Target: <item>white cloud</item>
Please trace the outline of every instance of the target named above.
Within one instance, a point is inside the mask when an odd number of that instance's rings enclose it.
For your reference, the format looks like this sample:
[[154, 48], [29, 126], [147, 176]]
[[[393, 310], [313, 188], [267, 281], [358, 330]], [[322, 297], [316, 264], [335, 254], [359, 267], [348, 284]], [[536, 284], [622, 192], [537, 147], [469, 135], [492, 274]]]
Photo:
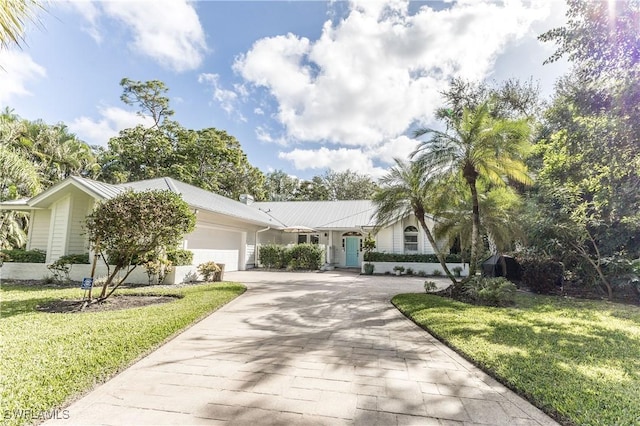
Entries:
[[64, 7], [68, 7], [73, 9], [83, 17], [87, 21], [87, 25], [82, 27], [82, 30], [88, 33], [93, 38], [96, 43], [101, 43], [103, 39], [101, 32], [99, 30], [99, 25], [98, 23], [101, 12], [96, 3], [89, 1], [79, 1], [67, 1], [59, 3]]
[[210, 85], [213, 90], [213, 97], [219, 104], [222, 109], [230, 115], [237, 115], [241, 121], [247, 121], [238, 108], [238, 94], [234, 91], [223, 88], [219, 82], [220, 78], [219, 74], [203, 73], [198, 76], [198, 83]]
[[0, 105], [7, 105], [11, 99], [20, 96], [27, 96], [31, 94], [27, 88], [27, 83], [46, 76], [46, 72], [45, 68], [38, 64], [26, 53], [19, 51], [0, 49]]
[[[324, 144], [328, 143], [371, 149], [396, 138], [416, 123], [425, 124], [433, 120], [433, 110], [441, 104], [440, 93], [454, 76], [470, 79], [483, 79], [491, 73], [494, 62], [508, 45], [526, 36], [533, 22], [543, 19], [548, 15], [548, 4], [517, 1], [500, 2], [468, 0], [458, 1], [446, 9], [436, 11], [430, 8], [428, 3], [413, 15], [409, 14], [406, 1], [396, 0], [387, 3], [365, 0], [353, 3], [348, 16], [335, 24], [327, 20], [318, 41], [313, 41], [291, 34], [265, 38], [256, 41], [250, 50], [237, 58], [234, 68], [247, 82], [266, 89], [277, 103], [276, 119], [283, 125], [288, 139]], [[301, 153], [291, 157], [301, 158]]]
[[163, 66], [178, 72], [195, 69], [199, 67], [207, 50], [204, 32], [193, 4], [185, 0], [139, 0], [135, 1], [108, 1], [92, 3], [84, 2], [71, 2], [72, 6], [83, 16], [88, 23], [89, 27], [85, 29], [98, 43], [103, 39], [99, 26], [99, 18], [103, 15], [121, 22], [130, 29], [133, 39], [130, 46], [133, 51], [152, 58]]
[[296, 169], [300, 170], [315, 169], [323, 170], [328, 168], [337, 171], [344, 171], [349, 170], [368, 175], [377, 178], [386, 173], [386, 170], [378, 167], [374, 167], [373, 163], [369, 157], [359, 149], [349, 149], [345, 148], [333, 149], [329, 149], [324, 146], [319, 149], [295, 149], [289, 152], [280, 152], [278, 157], [293, 162]]
[[106, 146], [109, 139], [118, 135], [119, 131], [128, 128], [132, 128], [140, 124], [149, 126], [153, 124], [151, 117], [141, 116], [135, 112], [129, 111], [116, 107], [99, 108], [100, 119], [95, 119], [84, 116], [75, 119], [69, 125], [69, 129], [77, 135], [81, 139], [90, 144], [101, 145]]

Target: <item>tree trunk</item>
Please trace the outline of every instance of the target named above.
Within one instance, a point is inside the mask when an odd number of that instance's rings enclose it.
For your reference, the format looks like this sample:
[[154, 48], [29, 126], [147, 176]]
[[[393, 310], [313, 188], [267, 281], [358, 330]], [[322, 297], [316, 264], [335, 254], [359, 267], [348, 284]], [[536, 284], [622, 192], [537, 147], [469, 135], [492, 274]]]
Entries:
[[459, 284], [455, 277], [448, 268], [444, 257], [437, 246], [434, 238], [426, 224], [423, 214], [417, 217], [420, 224], [425, 232], [427, 238], [432, 246], [437, 257], [444, 271], [447, 276], [452, 282], [454, 287]]
[[476, 269], [478, 261], [478, 247], [480, 239], [479, 236], [480, 223], [479, 202], [476, 184], [477, 177], [469, 177], [467, 181], [471, 191], [473, 207], [472, 214], [472, 224], [471, 247], [469, 271], [469, 279], [476, 275]]

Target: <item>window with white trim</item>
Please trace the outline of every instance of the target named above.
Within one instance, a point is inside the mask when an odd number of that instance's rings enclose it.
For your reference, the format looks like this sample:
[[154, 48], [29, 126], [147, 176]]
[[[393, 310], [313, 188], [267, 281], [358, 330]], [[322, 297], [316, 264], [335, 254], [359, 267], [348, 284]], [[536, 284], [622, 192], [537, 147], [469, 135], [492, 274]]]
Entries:
[[418, 252], [418, 229], [414, 226], [409, 226], [404, 229], [404, 248], [405, 252]]

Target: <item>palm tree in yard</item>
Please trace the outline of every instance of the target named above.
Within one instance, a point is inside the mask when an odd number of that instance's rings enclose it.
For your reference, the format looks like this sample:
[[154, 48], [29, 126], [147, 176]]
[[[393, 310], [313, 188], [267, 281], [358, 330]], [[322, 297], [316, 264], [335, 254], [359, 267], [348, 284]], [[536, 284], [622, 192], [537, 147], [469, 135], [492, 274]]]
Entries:
[[478, 180], [482, 179], [495, 186], [506, 186], [509, 180], [520, 183], [527, 184], [531, 182], [524, 159], [530, 147], [530, 127], [527, 120], [512, 120], [493, 117], [491, 113], [491, 102], [488, 101], [473, 109], [465, 108], [460, 116], [451, 119], [449, 129], [442, 131], [425, 128], [415, 131], [415, 138], [430, 134], [430, 139], [423, 141], [412, 155], [419, 167], [435, 178], [440, 178], [444, 182], [453, 176], [460, 175], [471, 193], [472, 215], [470, 242], [470, 266], [469, 277], [474, 277], [477, 267], [480, 243], [481, 214], [478, 190]]
[[418, 163], [395, 159], [395, 166], [391, 168], [387, 174], [378, 181], [379, 187], [373, 197], [373, 202], [376, 208], [376, 229], [412, 214], [416, 216], [427, 238], [434, 250], [443, 269], [455, 286], [457, 281], [446, 265], [445, 259], [437, 244], [433, 235], [426, 222], [426, 216], [429, 206], [433, 206], [434, 200], [438, 197], [434, 196], [434, 182], [424, 171]]

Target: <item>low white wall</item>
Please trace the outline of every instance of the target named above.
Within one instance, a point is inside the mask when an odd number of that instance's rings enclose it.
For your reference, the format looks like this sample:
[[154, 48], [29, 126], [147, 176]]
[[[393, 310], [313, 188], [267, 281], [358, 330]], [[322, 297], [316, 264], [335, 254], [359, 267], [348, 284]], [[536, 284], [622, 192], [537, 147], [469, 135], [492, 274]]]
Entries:
[[[5, 262], [0, 269], [0, 279], [33, 280], [39, 280], [54, 276], [44, 263], [23, 263]], [[91, 265], [87, 264], [73, 264], [69, 274], [71, 280], [76, 281], [82, 281], [83, 278], [90, 277], [91, 271]], [[148, 283], [148, 277], [144, 269], [139, 265], [127, 278], [126, 283], [134, 283], [139, 284]], [[107, 275], [107, 267], [103, 264], [96, 264], [95, 279]], [[124, 271], [119, 275], [124, 277]]]
[[[52, 276], [51, 272], [44, 263], [23, 263], [5, 262], [0, 269], [0, 283], [4, 280], [12, 279], [15, 280], [41, 280]], [[177, 266], [166, 276], [163, 284], [172, 284], [202, 280], [203, 279], [198, 273], [196, 265], [187, 265], [185, 266]], [[74, 281], [82, 281], [83, 278], [90, 277], [91, 269], [91, 265], [85, 264], [76, 264], [71, 267], [70, 275], [70, 279]], [[126, 283], [133, 284], [148, 284], [148, 277], [143, 267], [139, 266], [127, 277]], [[95, 279], [107, 275], [107, 269], [105, 265], [97, 264], [96, 268]], [[123, 271], [120, 276], [124, 275]]]
[[[438, 270], [445, 277], [445, 273], [440, 263], [405, 262], [404, 262], [363, 262], [362, 267], [362, 272], [364, 273], [364, 263], [370, 263], [374, 265], [374, 274], [383, 274], [387, 272], [395, 275], [394, 266], [402, 266], [406, 269], [411, 268], [415, 274], [421, 271], [428, 275], [433, 275], [433, 270]], [[449, 270], [453, 273], [453, 267], [461, 267], [462, 269], [461, 276], [468, 276], [468, 265], [461, 263], [446, 263]]]

